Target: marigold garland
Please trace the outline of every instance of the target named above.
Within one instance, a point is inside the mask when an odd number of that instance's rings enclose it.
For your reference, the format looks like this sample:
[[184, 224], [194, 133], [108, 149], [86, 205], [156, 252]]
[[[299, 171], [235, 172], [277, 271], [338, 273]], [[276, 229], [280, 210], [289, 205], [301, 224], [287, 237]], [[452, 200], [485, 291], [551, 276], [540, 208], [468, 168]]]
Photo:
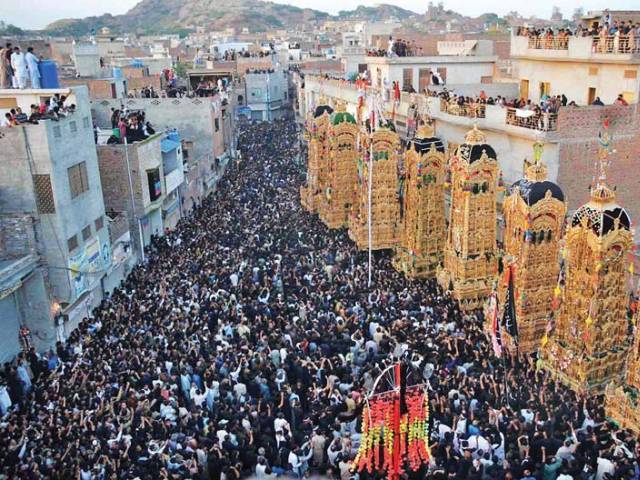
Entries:
[[[388, 480], [396, 480], [403, 473], [406, 465], [411, 471], [416, 471], [431, 458], [428, 443], [429, 406], [427, 393], [420, 386], [407, 388], [403, 399], [398, 392], [389, 392], [372, 396], [363, 411], [361, 443], [354, 462], [355, 468], [359, 471], [367, 470], [370, 474], [381, 469], [387, 472]], [[406, 410], [398, 416], [402, 400]]]

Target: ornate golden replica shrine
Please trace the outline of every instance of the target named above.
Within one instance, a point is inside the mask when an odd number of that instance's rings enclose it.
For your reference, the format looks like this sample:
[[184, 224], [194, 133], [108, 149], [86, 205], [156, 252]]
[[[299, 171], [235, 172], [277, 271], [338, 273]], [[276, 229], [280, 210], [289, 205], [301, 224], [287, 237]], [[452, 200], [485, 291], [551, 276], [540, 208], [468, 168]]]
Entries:
[[627, 367], [625, 380], [622, 386], [617, 386], [611, 385], [606, 389], [605, 404], [606, 415], [614, 420], [621, 428], [632, 430], [636, 435], [640, 435], [640, 333], [638, 329], [640, 320], [640, 307], [635, 312], [634, 344], [630, 355], [627, 360]]
[[396, 269], [403, 272], [408, 276], [421, 278], [434, 276], [443, 259], [446, 232], [445, 227], [445, 209], [444, 188], [445, 166], [445, 149], [442, 141], [434, 136], [434, 131], [432, 125], [421, 125], [415, 137], [409, 144], [404, 159], [405, 176], [402, 188], [402, 212], [400, 244], [396, 248], [393, 264]]
[[325, 177], [327, 169], [328, 159], [328, 134], [330, 123], [330, 116], [333, 112], [333, 108], [328, 105], [322, 104], [315, 109], [313, 117], [308, 119], [306, 127], [305, 138], [308, 142], [308, 155], [307, 176], [305, 184], [300, 187], [300, 197], [303, 208], [312, 213], [316, 212], [320, 203], [324, 185], [326, 181]]
[[329, 228], [347, 227], [351, 210], [356, 198], [358, 143], [359, 128], [357, 127], [355, 118], [347, 112], [344, 103], [339, 103], [331, 118], [328, 137], [329, 150], [325, 189], [318, 208], [318, 212], [321, 219]]
[[450, 160], [451, 176], [451, 203], [444, 258], [444, 269], [440, 269], [437, 280], [444, 289], [451, 289], [461, 308], [465, 310], [480, 308], [493, 288], [497, 269], [496, 230], [496, 192], [498, 172], [497, 156], [493, 148], [487, 144], [485, 135], [475, 127], [465, 136], [465, 142], [458, 147]]
[[372, 191], [371, 210], [372, 244], [371, 249], [376, 250], [392, 248], [398, 243], [400, 231], [399, 219], [400, 209], [398, 198], [398, 164], [400, 145], [400, 139], [398, 134], [386, 128], [380, 128], [367, 137], [363, 135], [363, 158], [358, 158], [358, 170], [356, 190], [356, 202], [349, 220], [349, 236], [361, 251], [369, 248], [368, 235], [368, 201], [369, 179], [369, 156], [373, 152]]
[[620, 380], [624, 372], [624, 363], [630, 348], [628, 331], [627, 310], [629, 297], [627, 288], [628, 276], [626, 258], [632, 244], [632, 234], [630, 230], [630, 218], [624, 209], [616, 203], [614, 191], [607, 186], [604, 164], [610, 142], [606, 133], [600, 143], [607, 146], [602, 148], [600, 160], [600, 174], [596, 184], [592, 188], [590, 201], [578, 209], [572, 219], [566, 235], [565, 284], [560, 294], [561, 304], [554, 331], [548, 340], [544, 336], [540, 352], [541, 365], [556, 378], [578, 392], [601, 391], [609, 382]]
[[[559, 186], [547, 180], [547, 167], [541, 162], [542, 144], [534, 144], [534, 162], [530, 163], [525, 160], [524, 179], [518, 181], [513, 184], [503, 203], [503, 216], [505, 221], [503, 266], [510, 269], [515, 290], [514, 305], [518, 328], [517, 346], [519, 351], [528, 353], [537, 351], [552, 312], [552, 304], [559, 271], [559, 252], [566, 210], [563, 193]], [[502, 318], [508, 286], [501, 278], [497, 284], [498, 318]], [[502, 330], [502, 341], [506, 348], [515, 349], [515, 342], [508, 332]]]

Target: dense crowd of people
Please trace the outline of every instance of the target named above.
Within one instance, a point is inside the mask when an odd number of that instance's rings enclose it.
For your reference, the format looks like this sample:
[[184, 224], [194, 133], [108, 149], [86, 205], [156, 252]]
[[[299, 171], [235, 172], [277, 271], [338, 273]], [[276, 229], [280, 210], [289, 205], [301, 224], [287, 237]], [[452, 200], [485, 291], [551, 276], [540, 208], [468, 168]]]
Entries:
[[[432, 462], [402, 478], [473, 480], [572, 480], [637, 479], [640, 443], [604, 420], [601, 398], [582, 398], [554, 383], [527, 358], [495, 358], [481, 328], [482, 312], [463, 314], [454, 301], [431, 280], [410, 281], [392, 268], [388, 252], [374, 257], [374, 287], [367, 288], [366, 254], [358, 252], [343, 230], [329, 230], [299, 206], [298, 192], [304, 167], [293, 161], [301, 149], [296, 125], [288, 120], [271, 123], [242, 124], [239, 139], [242, 160], [230, 164], [215, 193], [171, 232], [153, 242], [146, 259], [68, 338], [42, 357], [32, 349], [5, 366], [0, 383], [0, 478], [41, 479], [198, 479], [235, 480], [250, 474], [263, 479], [287, 472], [301, 478], [313, 470], [341, 480], [352, 479], [351, 463], [360, 441], [360, 408], [381, 370], [401, 356], [416, 376], [430, 379]], [[382, 472], [359, 473], [360, 480], [385, 478]]]

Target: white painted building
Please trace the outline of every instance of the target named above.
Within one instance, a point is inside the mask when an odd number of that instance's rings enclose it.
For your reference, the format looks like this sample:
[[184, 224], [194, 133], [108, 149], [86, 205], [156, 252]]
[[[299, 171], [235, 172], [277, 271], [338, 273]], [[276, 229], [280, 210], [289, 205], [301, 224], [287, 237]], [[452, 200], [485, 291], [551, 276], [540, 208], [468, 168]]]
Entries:
[[640, 91], [640, 44], [629, 45], [621, 44], [618, 37], [607, 37], [603, 46], [598, 37], [569, 37], [567, 41], [536, 39], [515, 35], [511, 36], [511, 55], [514, 65], [513, 75], [519, 79], [521, 96], [536, 102], [544, 95], [563, 95], [581, 105], [591, 104], [597, 96], [606, 104], [612, 104], [621, 93], [628, 103], [637, 103]]

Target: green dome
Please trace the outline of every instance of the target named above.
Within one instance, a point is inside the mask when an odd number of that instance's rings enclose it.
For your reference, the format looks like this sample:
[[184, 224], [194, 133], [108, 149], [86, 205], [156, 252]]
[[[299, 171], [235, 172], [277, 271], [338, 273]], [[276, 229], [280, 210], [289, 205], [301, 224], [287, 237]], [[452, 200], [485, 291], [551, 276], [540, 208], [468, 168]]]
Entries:
[[356, 125], [356, 121], [353, 115], [347, 112], [336, 112], [333, 114], [332, 123], [333, 125], [337, 125], [340, 123], [344, 122], [348, 122]]

